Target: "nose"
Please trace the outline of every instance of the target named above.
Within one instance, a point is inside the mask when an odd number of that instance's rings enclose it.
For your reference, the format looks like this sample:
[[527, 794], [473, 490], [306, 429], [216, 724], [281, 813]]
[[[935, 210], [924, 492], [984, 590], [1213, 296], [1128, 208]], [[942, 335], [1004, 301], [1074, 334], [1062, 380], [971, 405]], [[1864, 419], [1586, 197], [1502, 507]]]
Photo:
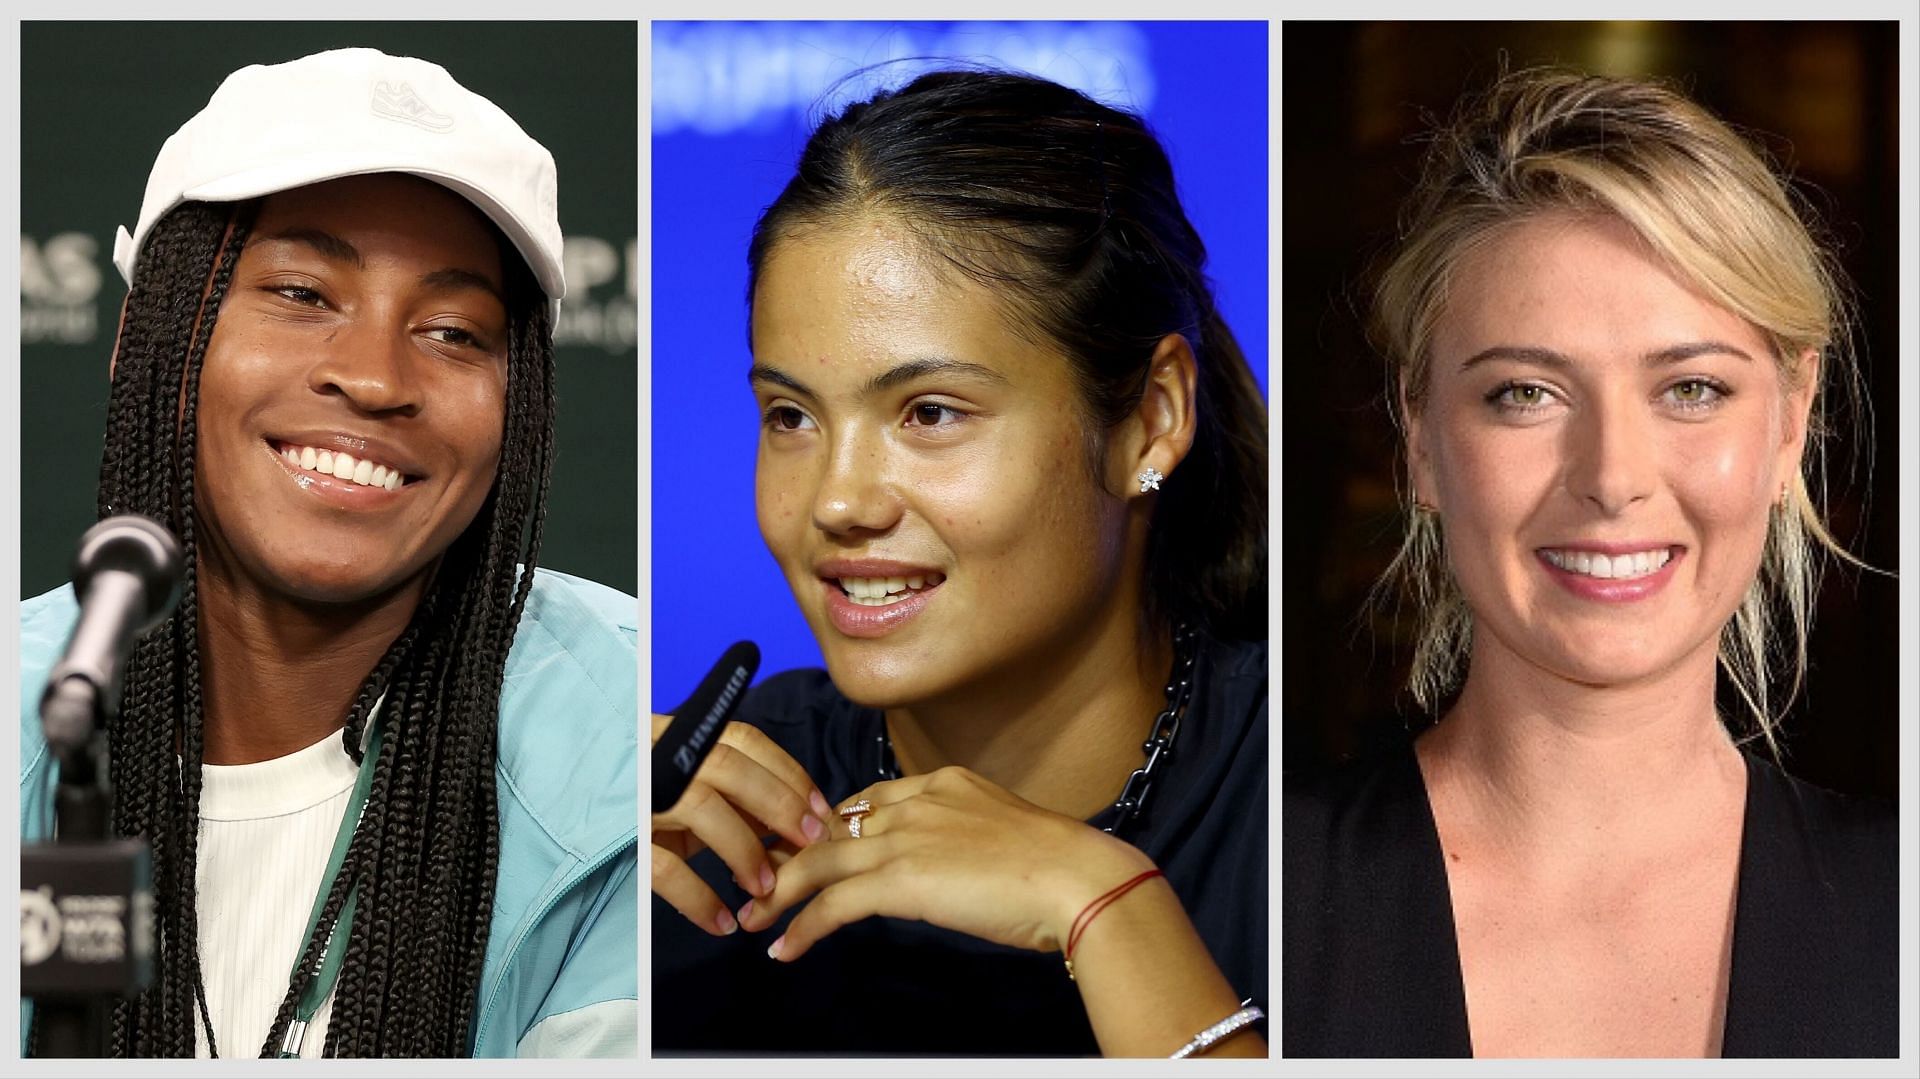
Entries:
[[319, 352], [307, 375], [311, 389], [324, 395], [339, 395], [361, 412], [415, 414], [420, 406], [416, 348], [406, 327], [371, 313], [363, 317], [346, 320], [319, 345]]
[[817, 528], [836, 537], [888, 531], [899, 519], [902, 507], [896, 488], [887, 476], [887, 455], [883, 435], [856, 427], [850, 427], [833, 444], [824, 464], [812, 506], [812, 521]]
[[1572, 495], [1613, 517], [1654, 494], [1658, 474], [1655, 439], [1644, 404], [1637, 408], [1626, 394], [1617, 399], [1603, 399], [1592, 402], [1568, 429], [1570, 448], [1566, 486]]

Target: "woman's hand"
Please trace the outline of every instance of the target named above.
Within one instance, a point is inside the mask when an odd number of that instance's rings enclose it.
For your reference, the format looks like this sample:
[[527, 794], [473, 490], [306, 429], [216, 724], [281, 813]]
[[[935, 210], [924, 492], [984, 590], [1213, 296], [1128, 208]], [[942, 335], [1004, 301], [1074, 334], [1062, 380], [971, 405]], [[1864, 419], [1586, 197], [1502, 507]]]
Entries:
[[859, 839], [849, 839], [845, 820], [832, 819], [834, 842], [812, 845], [780, 864], [771, 896], [760, 896], [743, 907], [738, 921], [747, 930], [763, 929], [800, 901], [814, 897], [768, 951], [774, 958], [790, 962], [837, 928], [873, 915], [919, 920], [993, 942], [1041, 951], [1063, 951], [1075, 915], [1103, 892], [1153, 865], [1139, 850], [1078, 820], [1039, 808], [964, 768], [954, 767], [874, 785], [844, 804], [864, 799], [872, 803]]
[[[784, 850], [802, 850], [826, 838], [831, 809], [803, 768], [756, 727], [730, 722], [680, 800], [665, 813], [652, 815], [652, 890], [708, 933], [725, 936], [737, 928], [733, 916], [717, 895], [686, 863], [702, 849], [713, 848], [745, 891], [763, 898], [775, 888], [775, 872], [763, 837], [776, 836]], [[658, 741], [673, 717], [654, 714], [652, 740]]]
[[[1155, 867], [1140, 850], [1081, 821], [1042, 809], [961, 767], [875, 784], [842, 805], [870, 802], [857, 840], [837, 814], [831, 825], [834, 842], [812, 844], [779, 862], [773, 893], [748, 902], [738, 920], [748, 931], [769, 927], [793, 905], [811, 899], [768, 950], [774, 960], [793, 961], [838, 928], [873, 915], [919, 920], [996, 943], [1043, 951], [1064, 951], [1078, 915], [1106, 892]], [[1084, 926], [1072, 957], [1087, 1017], [1105, 1056], [1162, 1056], [1176, 1050], [1195, 1033], [1237, 1010], [1237, 1000], [1165, 879], [1149, 879], [1121, 895]], [[1244, 1030], [1217, 1044], [1208, 1055], [1265, 1056], [1266, 1045], [1256, 1033]]]

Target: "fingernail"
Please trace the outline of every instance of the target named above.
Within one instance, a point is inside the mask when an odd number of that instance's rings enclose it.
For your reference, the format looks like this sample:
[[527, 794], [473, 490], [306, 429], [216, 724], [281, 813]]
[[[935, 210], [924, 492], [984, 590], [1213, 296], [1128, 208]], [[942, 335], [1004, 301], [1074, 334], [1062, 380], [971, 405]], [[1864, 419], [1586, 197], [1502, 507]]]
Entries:
[[775, 875], [773, 869], [764, 863], [760, 868], [760, 879], [763, 894], [769, 894], [775, 889]]
[[754, 907], [754, 902], [749, 899], [740, 909], [738, 913], [739, 922], [744, 924], [750, 920], [752, 916]]
[[819, 840], [825, 835], [826, 829], [825, 825], [821, 819], [813, 815], [808, 815], [803, 818], [802, 830], [810, 842]]
[[737, 931], [739, 927], [731, 913], [723, 908], [715, 918], [715, 925], [721, 935], [729, 935]]
[[819, 791], [815, 790], [810, 793], [809, 802], [816, 815], [823, 819], [831, 815], [831, 807]]
[[768, 948], [767, 953], [770, 959], [779, 960], [784, 944], [784, 934], [771, 944]]

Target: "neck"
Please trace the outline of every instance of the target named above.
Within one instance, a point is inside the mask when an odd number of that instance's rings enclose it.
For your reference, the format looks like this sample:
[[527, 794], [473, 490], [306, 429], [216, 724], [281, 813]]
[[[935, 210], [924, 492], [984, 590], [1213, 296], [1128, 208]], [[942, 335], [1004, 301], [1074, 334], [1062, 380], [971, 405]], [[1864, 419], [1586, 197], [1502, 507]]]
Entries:
[[1544, 673], [1501, 648], [1476, 644], [1467, 682], [1455, 707], [1416, 746], [1432, 797], [1513, 849], [1562, 850], [1572, 836], [1586, 849], [1603, 848], [1612, 837], [1626, 842], [1675, 831], [1706, 816], [1698, 810], [1744, 792], [1744, 767], [1714, 708], [1715, 651], [1708, 646], [1656, 676], [1619, 687], [1584, 685]]
[[352, 604], [311, 604], [271, 595], [218, 571], [204, 558], [199, 576], [199, 619], [205, 764], [247, 764], [276, 758], [306, 747], [341, 729], [365, 680], [408, 623], [425, 589], [424, 576], [384, 596]]
[[963, 766], [1039, 807], [1084, 820], [1116, 800], [1129, 774], [1142, 763], [1141, 744], [1165, 704], [1164, 683], [1173, 660], [1170, 634], [1163, 626], [1143, 633], [1136, 618], [1111, 619], [1089, 631], [1033, 651], [1034, 660], [1015, 669], [996, 669], [990, 684], [971, 685], [944, 697], [886, 712], [888, 730], [902, 775], [917, 774], [952, 765]]

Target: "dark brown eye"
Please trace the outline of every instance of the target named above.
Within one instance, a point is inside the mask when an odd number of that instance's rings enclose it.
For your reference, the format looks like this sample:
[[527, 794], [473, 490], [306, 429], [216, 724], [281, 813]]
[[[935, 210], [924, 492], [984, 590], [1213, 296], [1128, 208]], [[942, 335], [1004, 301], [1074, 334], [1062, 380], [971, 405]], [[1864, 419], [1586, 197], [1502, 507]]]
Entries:
[[789, 431], [801, 429], [806, 423], [806, 415], [798, 409], [788, 406], [776, 406], [769, 410], [769, 419], [773, 425], [780, 429]]
[[324, 302], [319, 292], [311, 288], [300, 286], [289, 285], [272, 287], [267, 290], [299, 304], [309, 306], [317, 306]]
[[925, 426], [935, 426], [940, 423], [944, 415], [950, 411], [942, 406], [935, 404], [921, 404], [914, 407], [914, 417], [917, 422]]

